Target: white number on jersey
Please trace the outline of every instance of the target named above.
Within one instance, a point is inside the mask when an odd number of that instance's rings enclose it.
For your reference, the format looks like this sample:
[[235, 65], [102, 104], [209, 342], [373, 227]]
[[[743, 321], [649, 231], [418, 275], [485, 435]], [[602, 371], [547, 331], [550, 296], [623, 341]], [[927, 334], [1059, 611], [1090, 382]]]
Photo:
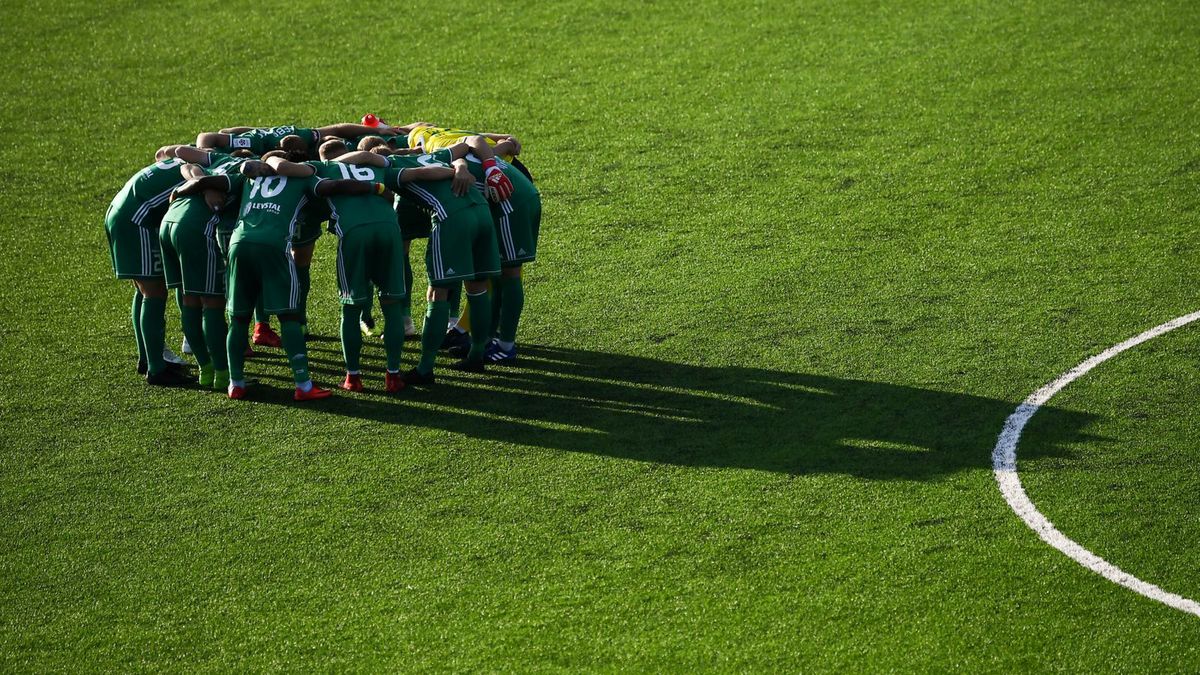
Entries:
[[373, 181], [375, 176], [374, 172], [370, 167], [357, 165], [350, 165], [342, 163], [336, 163], [344, 179], [350, 180], [351, 179], [361, 181]]
[[249, 198], [253, 200], [256, 195], [260, 195], [264, 199], [270, 199], [282, 192], [286, 185], [287, 181], [287, 177], [283, 176], [270, 176], [268, 177], [258, 177], [253, 179], [252, 187]]

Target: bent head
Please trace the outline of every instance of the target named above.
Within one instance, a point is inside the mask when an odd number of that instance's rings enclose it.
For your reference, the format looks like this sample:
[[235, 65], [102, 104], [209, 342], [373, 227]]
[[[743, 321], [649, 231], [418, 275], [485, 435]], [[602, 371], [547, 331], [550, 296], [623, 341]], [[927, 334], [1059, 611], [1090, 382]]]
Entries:
[[308, 143], [298, 135], [292, 134], [279, 139], [279, 150], [286, 152], [290, 156], [301, 156], [305, 159], [288, 161], [303, 161], [307, 159], [308, 147]]
[[345, 142], [339, 139], [330, 139], [321, 144], [319, 151], [319, 155], [322, 160], [332, 160], [348, 152]]
[[257, 160], [247, 160], [241, 164], [240, 171], [243, 175], [249, 178], [255, 178], [275, 175], [275, 171], [267, 164], [263, 161]]
[[305, 152], [291, 152], [277, 149], [265, 153], [260, 157], [264, 161], [274, 157], [278, 157], [287, 161], [295, 163], [301, 163], [309, 160]]
[[387, 145], [386, 141], [381, 136], [368, 136], [362, 139], [361, 139], [357, 147], [358, 151], [372, 151], [374, 148]]

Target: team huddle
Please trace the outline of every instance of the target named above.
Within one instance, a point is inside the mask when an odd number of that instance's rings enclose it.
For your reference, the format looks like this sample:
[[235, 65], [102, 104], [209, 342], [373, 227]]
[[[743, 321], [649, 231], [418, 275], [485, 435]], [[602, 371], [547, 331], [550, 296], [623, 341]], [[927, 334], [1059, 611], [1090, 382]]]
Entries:
[[[364, 335], [374, 330], [373, 301], [378, 300], [386, 359], [384, 390], [394, 393], [409, 385], [433, 385], [435, 356], [443, 347], [459, 360], [450, 367], [473, 372], [516, 359], [516, 333], [524, 302], [521, 266], [535, 259], [542, 204], [529, 172], [517, 158], [521, 144], [511, 135], [474, 133], [425, 123], [391, 126], [368, 114], [360, 123], [320, 127], [236, 127], [198, 134], [195, 144], [160, 147], [153, 163], [131, 177], [107, 210], [105, 224], [116, 277], [135, 282], [132, 319], [138, 350], [138, 370], [151, 385], [182, 386], [196, 382], [240, 400], [248, 395], [244, 361], [252, 353], [250, 321], [254, 319], [253, 343], [283, 348], [294, 377], [296, 401], [324, 398], [333, 393], [314, 384], [307, 369], [307, 310], [314, 246], [325, 225], [337, 238], [336, 276], [342, 306], [340, 334], [346, 371], [342, 389], [363, 391], [361, 356]], [[417, 366], [400, 373], [405, 338], [418, 336], [410, 315], [414, 278], [409, 256], [413, 240], [426, 238], [427, 304]], [[199, 368], [198, 378], [165, 346], [167, 290], [175, 288], [186, 350], [193, 355]], [[452, 321], [458, 311], [465, 286], [466, 309]], [[269, 316], [278, 317], [279, 333], [270, 328]]]

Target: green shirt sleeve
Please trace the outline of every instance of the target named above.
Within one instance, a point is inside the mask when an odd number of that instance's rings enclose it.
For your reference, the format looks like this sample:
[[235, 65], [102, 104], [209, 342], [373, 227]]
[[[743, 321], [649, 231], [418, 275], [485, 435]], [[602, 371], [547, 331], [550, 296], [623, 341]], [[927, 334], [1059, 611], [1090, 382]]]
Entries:
[[239, 196], [247, 180], [247, 178], [239, 171], [233, 171], [224, 174], [229, 182], [229, 186], [228, 190], [229, 194]]

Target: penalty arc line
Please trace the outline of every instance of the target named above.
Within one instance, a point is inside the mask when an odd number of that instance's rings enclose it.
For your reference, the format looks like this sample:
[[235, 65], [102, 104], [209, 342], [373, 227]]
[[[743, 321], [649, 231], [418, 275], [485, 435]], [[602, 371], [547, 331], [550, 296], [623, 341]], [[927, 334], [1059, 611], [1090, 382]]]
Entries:
[[1130, 590], [1184, 612], [1200, 616], [1200, 603], [1170, 592], [1127, 573], [1091, 552], [1062, 533], [1037, 508], [1026, 494], [1017, 472], [1016, 452], [1021, 433], [1034, 414], [1058, 392], [1102, 363], [1127, 350], [1175, 329], [1200, 319], [1200, 310], [1162, 324], [1116, 345], [1086, 360], [1031, 394], [1006, 421], [996, 443], [992, 456], [994, 475], [1001, 493], [1014, 512], [1047, 543], [1090, 570]]

